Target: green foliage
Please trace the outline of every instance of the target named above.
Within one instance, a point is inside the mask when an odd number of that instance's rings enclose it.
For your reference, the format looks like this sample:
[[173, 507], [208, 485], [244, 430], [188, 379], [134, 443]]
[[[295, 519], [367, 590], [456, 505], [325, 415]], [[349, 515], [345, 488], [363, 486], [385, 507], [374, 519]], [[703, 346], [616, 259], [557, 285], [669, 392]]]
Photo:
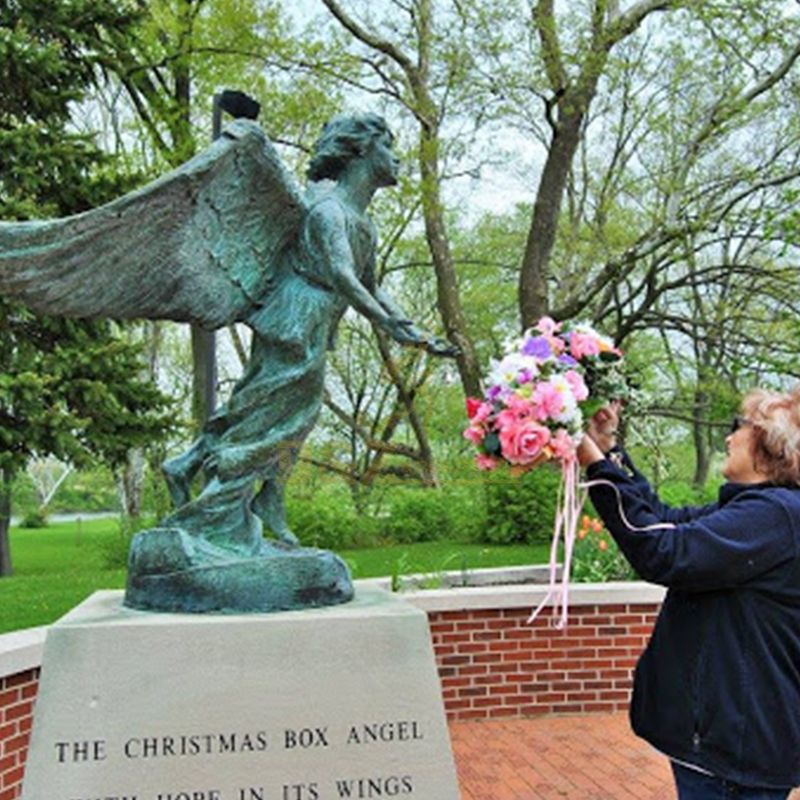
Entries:
[[499, 356], [503, 348], [503, 343], [509, 336], [518, 334], [518, 314], [517, 301], [519, 256], [524, 249], [526, 231], [531, 208], [519, 205], [505, 214], [485, 213], [475, 225], [464, 228], [454, 226], [453, 237], [454, 254], [459, 266], [459, 284], [462, 300], [479, 355], [484, 363], [491, 357]]
[[698, 488], [685, 481], [669, 481], [662, 484], [658, 491], [660, 499], [665, 503], [673, 507], [678, 507], [704, 505], [716, 501], [721, 480], [709, 482], [704, 488]]
[[173, 421], [168, 411], [169, 401], [155, 386], [137, 379], [140, 369], [140, 348], [117, 339], [110, 324], [37, 317], [23, 308], [0, 301], [0, 448], [0, 468], [12, 474], [23, 466], [30, 455], [48, 453], [79, 466], [91, 464], [96, 457], [116, 465], [124, 460], [128, 448], [147, 444], [151, 439], [172, 429]]
[[611, 536], [598, 519], [584, 514], [577, 534], [572, 563], [572, 578], [577, 582], [600, 582], [630, 580], [636, 580], [637, 576], [619, 549]]
[[131, 184], [131, 179], [104, 169], [112, 160], [97, 148], [90, 137], [78, 133], [70, 126], [72, 104], [80, 100], [94, 79], [96, 65], [102, 58], [106, 33], [113, 29], [118, 36], [131, 26], [136, 16], [133, 4], [122, 0], [0, 0], [0, 83], [4, 87], [0, 99], [0, 150], [3, 154], [3, 167], [0, 173], [0, 218], [24, 218], [75, 213], [98, 203]]
[[291, 527], [304, 545], [326, 549], [338, 550], [344, 548], [376, 544], [378, 531], [373, 517], [358, 514], [353, 507], [347, 492], [340, 490], [317, 493], [313, 499], [287, 497], [287, 518]]
[[454, 486], [438, 489], [400, 485], [376, 488], [360, 498], [361, 510], [356, 510], [352, 494], [341, 486], [331, 483], [320, 486], [310, 495], [303, 491], [290, 491], [287, 498], [287, 513], [290, 526], [305, 545], [337, 550], [341, 548], [439, 541], [463, 542], [480, 541], [485, 519], [485, 507], [480, 486]]
[[119, 498], [113, 476], [108, 468], [98, 468], [72, 472], [49, 505], [50, 511], [54, 513], [61, 512], [83, 512], [88, 513], [104, 511], [116, 511], [119, 507]]
[[26, 529], [38, 529], [48, 527], [48, 516], [46, 510], [42, 509], [37, 509], [27, 512], [20, 523], [20, 527]]
[[[4, 153], [0, 181], [0, 219], [12, 219], [73, 214], [102, 203], [130, 188], [137, 179], [97, 148], [90, 137], [76, 133], [71, 121], [74, 109], [93, 82], [111, 38], [124, 36], [137, 17], [134, 4], [123, 0], [0, 0], [0, 152]], [[30, 456], [50, 454], [81, 467], [102, 460], [112, 465], [122, 463], [129, 448], [143, 445], [173, 428], [167, 398], [154, 386], [141, 380], [140, 349], [117, 338], [111, 323], [42, 318], [15, 304], [0, 299], [0, 473], [6, 482], [22, 469]], [[7, 537], [8, 503], [4, 503], [0, 536]], [[4, 557], [0, 574], [7, 574], [11, 567]]]
[[127, 565], [131, 541], [137, 532], [153, 527], [157, 520], [151, 516], [136, 518], [121, 515], [118, 520], [116, 535], [105, 538], [100, 544], [100, 550], [102, 557], [102, 565], [107, 569], [124, 569]]
[[485, 513], [480, 493], [456, 488], [431, 489], [398, 487], [391, 492], [387, 499], [385, 515], [381, 519], [381, 532], [389, 541], [405, 543], [440, 540], [461, 541], [479, 541], [485, 518]]
[[493, 543], [538, 542], [548, 542], [552, 536], [557, 498], [561, 479], [559, 471], [548, 468], [538, 468], [517, 477], [504, 470], [497, 470], [486, 477], [484, 488], [486, 509], [486, 522], [479, 540]]

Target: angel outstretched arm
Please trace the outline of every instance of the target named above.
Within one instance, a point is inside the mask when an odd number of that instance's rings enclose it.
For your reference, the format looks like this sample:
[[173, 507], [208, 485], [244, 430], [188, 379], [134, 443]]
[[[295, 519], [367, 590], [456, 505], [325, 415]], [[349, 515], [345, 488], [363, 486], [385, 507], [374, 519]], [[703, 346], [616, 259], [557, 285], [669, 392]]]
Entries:
[[347, 232], [345, 212], [339, 203], [330, 201], [318, 205], [312, 209], [308, 222], [310, 238], [315, 257], [321, 258], [336, 290], [345, 297], [354, 308], [383, 329], [398, 342], [424, 347], [436, 355], [454, 355], [454, 349], [448, 344], [418, 329], [386, 293], [367, 284], [372, 284], [371, 278], [366, 284], [360, 279]]

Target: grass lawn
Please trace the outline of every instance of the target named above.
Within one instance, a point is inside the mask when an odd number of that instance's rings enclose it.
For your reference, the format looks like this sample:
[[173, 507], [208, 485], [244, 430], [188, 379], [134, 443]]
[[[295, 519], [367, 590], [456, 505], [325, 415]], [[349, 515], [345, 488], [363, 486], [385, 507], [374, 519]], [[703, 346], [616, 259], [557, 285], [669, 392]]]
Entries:
[[[120, 552], [119, 522], [115, 519], [107, 518], [67, 523], [55, 523], [43, 529], [11, 529], [11, 544], [14, 575], [0, 580], [0, 633], [52, 623], [97, 589], [124, 588], [125, 572], [124, 568], [108, 568], [106, 557], [108, 550]], [[542, 563], [548, 560], [549, 545], [490, 546], [437, 541], [357, 550], [344, 550], [339, 553], [347, 562], [356, 578], [385, 576], [413, 573], [436, 573], [449, 570]]]

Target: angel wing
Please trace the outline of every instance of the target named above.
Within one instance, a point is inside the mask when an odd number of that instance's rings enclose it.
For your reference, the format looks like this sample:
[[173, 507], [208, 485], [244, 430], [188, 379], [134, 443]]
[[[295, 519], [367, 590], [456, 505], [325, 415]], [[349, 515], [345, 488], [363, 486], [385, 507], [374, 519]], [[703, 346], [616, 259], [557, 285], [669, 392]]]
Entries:
[[108, 204], [75, 216], [50, 220], [0, 224], [0, 293], [21, 301], [42, 313], [70, 317], [149, 318], [193, 322], [212, 329], [243, 318], [268, 291], [280, 254], [297, 233], [306, 209], [299, 189], [282, 164], [276, 151], [256, 122], [237, 120], [205, 151], [163, 177]]

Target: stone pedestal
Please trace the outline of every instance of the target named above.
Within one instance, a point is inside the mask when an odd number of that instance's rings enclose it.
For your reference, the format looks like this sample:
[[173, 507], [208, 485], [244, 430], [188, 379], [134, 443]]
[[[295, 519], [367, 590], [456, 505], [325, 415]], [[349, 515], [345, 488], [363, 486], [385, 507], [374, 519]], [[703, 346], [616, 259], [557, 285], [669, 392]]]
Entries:
[[122, 592], [98, 592], [53, 626], [48, 635], [22, 800], [328, 800], [400, 797], [415, 800], [457, 800], [459, 794], [425, 613], [379, 589], [362, 589], [351, 603], [321, 609], [260, 615], [182, 615], [139, 612], [122, 606]]

